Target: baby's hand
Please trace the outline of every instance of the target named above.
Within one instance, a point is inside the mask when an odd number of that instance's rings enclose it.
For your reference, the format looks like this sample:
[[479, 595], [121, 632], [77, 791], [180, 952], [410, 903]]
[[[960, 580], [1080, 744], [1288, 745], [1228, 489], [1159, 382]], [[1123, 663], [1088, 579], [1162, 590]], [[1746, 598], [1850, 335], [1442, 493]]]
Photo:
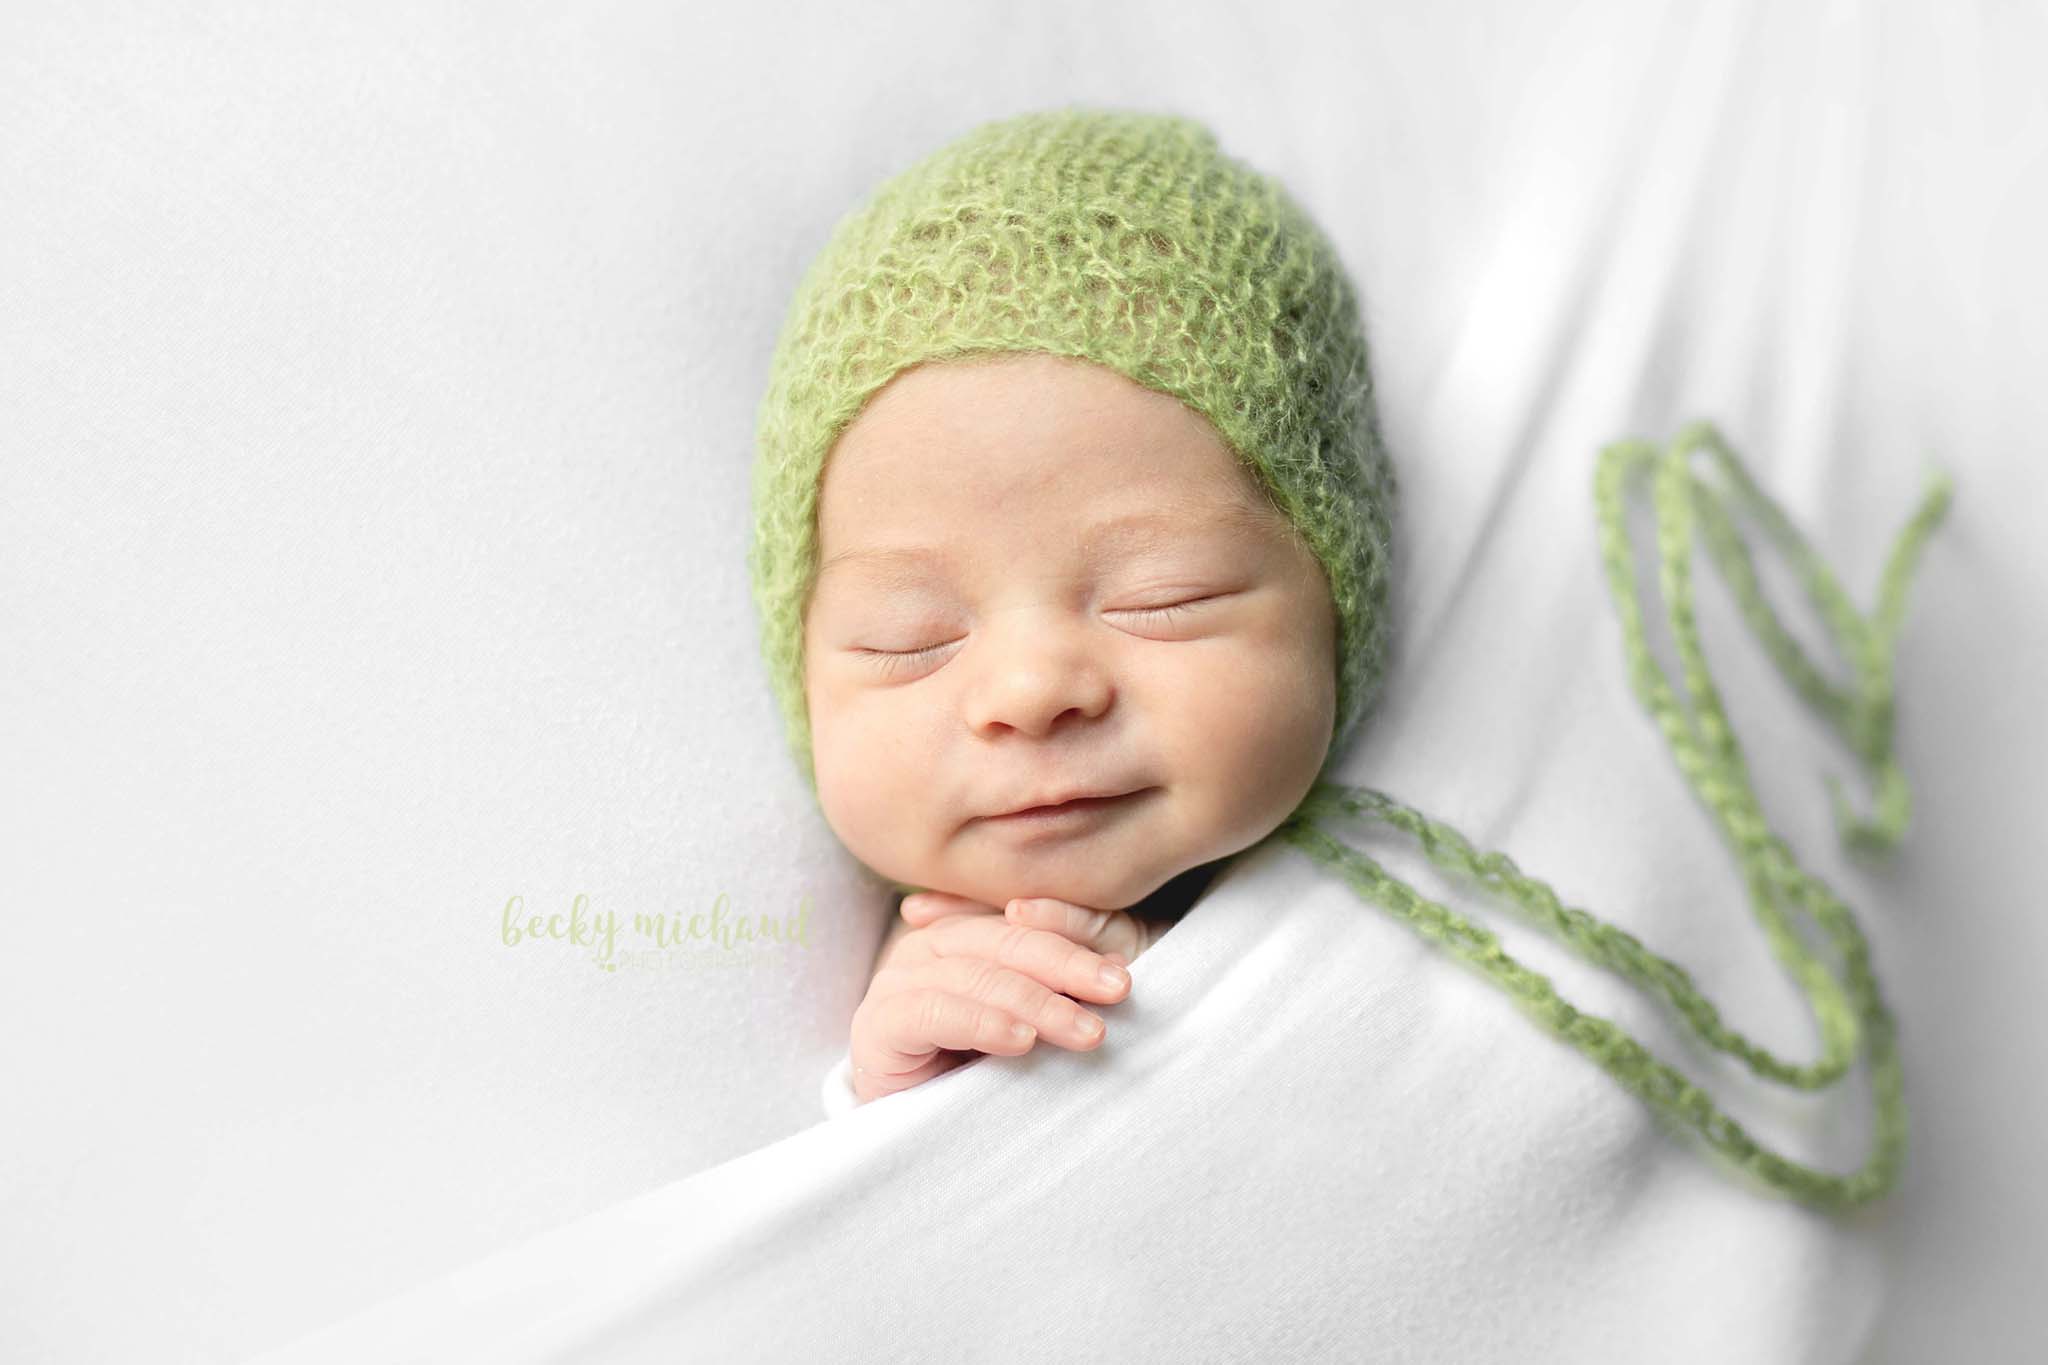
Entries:
[[1152, 926], [1122, 911], [1102, 911], [1047, 897], [1012, 899], [1005, 908], [1007, 922], [1053, 931], [1084, 947], [1089, 948], [1125, 966], [1149, 947], [1154, 933]]
[[988, 905], [944, 893], [926, 892], [906, 898], [900, 913], [911, 928], [888, 949], [852, 1024], [853, 1087], [858, 1104], [915, 1086], [964, 1062], [972, 1052], [1014, 1056], [1029, 1051], [1039, 1037], [1072, 1050], [1091, 1050], [1103, 1040], [1103, 1022], [1068, 996], [1112, 1004], [1128, 991], [1129, 978], [1119, 965], [1111, 970], [1113, 984], [1100, 979], [1110, 957], [1056, 930], [1012, 919]]

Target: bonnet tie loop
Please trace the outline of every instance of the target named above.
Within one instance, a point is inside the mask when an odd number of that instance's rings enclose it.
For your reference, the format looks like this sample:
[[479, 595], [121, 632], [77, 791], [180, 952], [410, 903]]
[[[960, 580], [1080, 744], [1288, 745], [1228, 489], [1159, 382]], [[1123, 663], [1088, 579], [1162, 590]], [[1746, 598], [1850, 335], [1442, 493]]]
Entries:
[[[1874, 817], [1856, 815], [1832, 775], [1826, 778], [1839, 836], [1850, 850], [1878, 854], [1895, 846], [1911, 818], [1910, 792], [1893, 755], [1893, 654], [1903, 618], [1905, 593], [1922, 544], [1947, 511], [1954, 481], [1937, 473], [1889, 557], [1875, 611], [1866, 619], [1778, 507], [1760, 491], [1711, 424], [1695, 421], [1665, 449], [1632, 439], [1605, 447], [1594, 479], [1602, 555], [1621, 624], [1632, 687], [1670, 742], [1677, 764], [1729, 838], [1769, 946], [1808, 998], [1823, 1040], [1821, 1060], [1805, 1065], [1785, 1061], [1725, 1024], [1683, 967], [1649, 950], [1629, 932], [1560, 901], [1548, 884], [1522, 873], [1504, 853], [1478, 851], [1452, 827], [1371, 788], [1319, 782], [1277, 833], [1341, 875], [1362, 898], [1377, 902], [1496, 982], [1541, 1024], [1593, 1060], [1672, 1123], [1695, 1130], [1736, 1169], [1803, 1203], [1832, 1212], [1880, 1198], [1892, 1188], [1903, 1166], [1908, 1124], [1895, 1032], [1856, 916], [1769, 828], [1706, 663], [1693, 615], [1690, 572], [1695, 524], [1761, 642], [1798, 692], [1843, 738], [1876, 788]], [[1523, 916], [1597, 966], [1610, 968], [1665, 999], [1708, 1046], [1741, 1059], [1757, 1076], [1815, 1091], [1842, 1079], [1867, 1041], [1877, 1117], [1875, 1143], [1865, 1166], [1847, 1176], [1814, 1169], [1764, 1146], [1687, 1079], [1606, 1018], [1581, 1011], [1503, 949], [1498, 938], [1392, 876], [1374, 859], [1329, 837], [1322, 822], [1342, 816], [1369, 817], [1409, 833], [1435, 865], [1507, 894]], [[1785, 630], [1759, 589], [1753, 562], [1725, 504], [1738, 503], [1791, 560], [1853, 676], [1846, 686], [1822, 676]], [[1645, 641], [1631, 548], [1623, 523], [1625, 485], [1644, 474], [1652, 479], [1662, 590], [1690, 701], [1681, 704]], [[1818, 926], [1843, 960], [1841, 977], [1806, 946], [1783, 912], [1787, 905]], [[1702, 449], [1712, 457], [1726, 488], [1699, 476], [1690, 461]]]

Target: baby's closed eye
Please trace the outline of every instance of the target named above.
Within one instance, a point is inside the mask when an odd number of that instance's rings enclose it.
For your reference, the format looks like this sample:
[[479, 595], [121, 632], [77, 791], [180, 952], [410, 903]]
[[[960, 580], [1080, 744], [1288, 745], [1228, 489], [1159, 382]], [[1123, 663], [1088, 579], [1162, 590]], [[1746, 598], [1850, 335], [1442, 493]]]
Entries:
[[[1120, 626], [1135, 625], [1153, 629], [1197, 623], [1201, 617], [1212, 615], [1230, 599], [1242, 596], [1241, 588], [1188, 594], [1154, 594], [1132, 595], [1129, 604], [1104, 607], [1103, 614]], [[875, 659], [885, 669], [893, 667], [887, 660], [913, 661], [931, 657], [967, 639], [966, 633], [947, 633], [942, 637], [923, 643], [891, 647], [862, 643], [850, 645], [849, 652]]]
[[1161, 625], [1171, 626], [1191, 617], [1197, 617], [1219, 606], [1225, 599], [1236, 596], [1237, 592], [1233, 590], [1178, 600], [1155, 606], [1139, 606], [1107, 609], [1109, 614], [1129, 618], [1150, 626]]

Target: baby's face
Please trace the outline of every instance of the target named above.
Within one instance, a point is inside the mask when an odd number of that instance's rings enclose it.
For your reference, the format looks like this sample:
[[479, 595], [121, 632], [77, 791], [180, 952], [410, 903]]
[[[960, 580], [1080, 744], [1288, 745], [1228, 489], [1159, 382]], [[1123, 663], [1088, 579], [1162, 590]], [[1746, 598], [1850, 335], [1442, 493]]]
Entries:
[[[1249, 847], [1281, 823], [1315, 782], [1333, 733], [1336, 617], [1323, 569], [1205, 420], [1177, 401], [1088, 362], [1026, 352], [984, 362], [927, 364], [901, 374], [874, 397], [831, 452], [819, 498], [820, 575], [805, 618], [805, 678], [820, 803], [834, 831], [861, 862], [886, 877], [1000, 906], [1013, 896], [1051, 896], [1099, 909], [1128, 909], [1180, 872]], [[1115, 795], [1050, 817], [1004, 814], [1075, 793]]]

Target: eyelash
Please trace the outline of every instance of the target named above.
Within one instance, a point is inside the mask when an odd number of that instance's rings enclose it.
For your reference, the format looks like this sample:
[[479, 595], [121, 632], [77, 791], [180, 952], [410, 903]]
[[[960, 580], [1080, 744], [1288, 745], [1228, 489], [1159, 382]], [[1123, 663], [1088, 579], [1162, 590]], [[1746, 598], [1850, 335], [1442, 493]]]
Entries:
[[[1145, 619], [1147, 624], [1167, 624], [1201, 604], [1224, 594], [1211, 595], [1155, 608], [1120, 609], [1118, 614], [1135, 615]], [[916, 650], [898, 651], [862, 649], [857, 652], [877, 658], [885, 674], [890, 673], [915, 661], [937, 653], [950, 645], [950, 641]]]
[[1162, 607], [1138, 609], [1122, 609], [1120, 614], [1135, 615], [1144, 618], [1149, 622], [1161, 623], [1170, 622], [1183, 613], [1191, 611], [1193, 607], [1211, 599], [1204, 597]]

